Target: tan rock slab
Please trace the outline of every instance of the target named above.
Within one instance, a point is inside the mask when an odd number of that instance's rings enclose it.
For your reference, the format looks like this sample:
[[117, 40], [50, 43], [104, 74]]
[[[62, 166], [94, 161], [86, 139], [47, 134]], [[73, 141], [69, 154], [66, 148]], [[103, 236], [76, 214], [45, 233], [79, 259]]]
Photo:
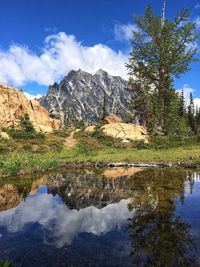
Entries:
[[144, 140], [145, 143], [149, 143], [147, 129], [142, 126], [134, 124], [120, 123], [114, 123], [112, 124], [107, 124], [103, 126], [102, 125], [103, 132], [107, 135], [115, 138], [119, 138], [123, 140], [130, 140], [135, 141], [140, 140]]
[[17, 129], [20, 128], [20, 119], [24, 114], [28, 114], [31, 122], [33, 123], [34, 127], [37, 131], [44, 132], [51, 132], [55, 130], [59, 129], [61, 124], [59, 120], [56, 120], [49, 117], [49, 113], [45, 108], [41, 107], [37, 100], [30, 100], [26, 97], [22, 91], [12, 87], [6, 85], [0, 84], [0, 126], [3, 127], [8, 128], [12, 127]]

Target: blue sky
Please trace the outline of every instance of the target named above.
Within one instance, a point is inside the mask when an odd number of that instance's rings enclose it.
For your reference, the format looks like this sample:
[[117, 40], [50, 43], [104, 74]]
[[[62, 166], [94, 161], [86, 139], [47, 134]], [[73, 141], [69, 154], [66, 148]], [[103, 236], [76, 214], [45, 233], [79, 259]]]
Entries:
[[[67, 74], [70, 69], [76, 69], [81, 68], [90, 72], [94, 72], [100, 68], [103, 68], [114, 75], [120, 75], [125, 78], [127, 74], [123, 64], [127, 59], [130, 47], [129, 44], [130, 30], [133, 24], [133, 13], [143, 14], [145, 7], [151, 3], [154, 9], [157, 14], [161, 14], [162, 0], [142, 0], [138, 1], [134, 0], [1, 0], [0, 5], [1, 9], [0, 24], [1, 33], [0, 38], [0, 81], [20, 88], [33, 95], [46, 93], [49, 84], [61, 80], [63, 76]], [[176, 89], [179, 89], [184, 87], [186, 91], [193, 90], [194, 96], [200, 98], [200, 84], [199, 71], [200, 63], [196, 63], [192, 65], [192, 70], [175, 82]], [[200, 28], [200, 1], [196, 0], [185, 0], [177, 1], [167, 0], [167, 14], [168, 18], [173, 18], [178, 10], [186, 7], [190, 9], [192, 20], [197, 20]]]

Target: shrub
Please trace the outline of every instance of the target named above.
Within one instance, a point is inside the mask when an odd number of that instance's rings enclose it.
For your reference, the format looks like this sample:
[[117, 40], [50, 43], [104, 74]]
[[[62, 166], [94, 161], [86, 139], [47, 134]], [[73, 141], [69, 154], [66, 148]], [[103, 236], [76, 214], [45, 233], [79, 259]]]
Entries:
[[198, 142], [198, 138], [195, 136], [182, 136], [172, 135], [164, 136], [159, 135], [155, 136], [151, 136], [151, 143], [150, 145], [151, 147], [156, 149], [169, 148], [177, 147], [190, 145], [194, 144]]
[[20, 121], [20, 125], [23, 131], [28, 132], [33, 132], [31, 133], [35, 132], [34, 126], [33, 126], [32, 122], [31, 122], [28, 114], [23, 114], [25, 115], [21, 116]]
[[60, 130], [56, 130], [52, 133], [55, 133], [53, 134], [59, 137], [67, 138], [70, 134], [70, 132], [66, 129], [58, 129]]
[[126, 147], [130, 147], [140, 149], [146, 149], [150, 148], [150, 144], [144, 142], [146, 141], [142, 140], [134, 140], [136, 141], [130, 140], [130, 143], [126, 145], [128, 146]]
[[94, 131], [94, 132], [91, 133], [91, 136], [98, 140], [100, 143], [106, 146], [113, 147], [123, 147], [123, 144], [121, 143], [121, 139], [112, 137], [105, 134], [101, 128], [96, 127]]
[[33, 144], [29, 143], [31, 144], [26, 144], [21, 147], [20, 150], [27, 152], [42, 154], [47, 153], [45, 152], [49, 152], [50, 148], [46, 145], [37, 145]]
[[17, 147], [15, 143], [10, 140], [1, 139], [0, 137], [0, 154], [2, 153], [6, 153], [14, 151], [16, 148]]
[[4, 129], [4, 131], [8, 133], [13, 139], [44, 139], [44, 134], [39, 132], [34, 131], [34, 132], [25, 131], [12, 129]]
[[57, 152], [60, 152], [62, 149], [63, 145], [59, 142], [54, 142], [50, 144], [49, 145], [50, 150]]

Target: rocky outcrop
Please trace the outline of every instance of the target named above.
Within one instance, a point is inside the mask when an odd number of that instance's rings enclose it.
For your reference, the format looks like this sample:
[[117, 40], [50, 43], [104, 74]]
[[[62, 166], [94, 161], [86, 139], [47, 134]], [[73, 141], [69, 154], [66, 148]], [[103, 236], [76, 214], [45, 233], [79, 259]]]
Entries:
[[134, 124], [120, 123], [110, 123], [112, 124], [107, 124], [101, 127], [104, 133], [109, 136], [116, 138], [120, 138], [125, 143], [130, 141], [134, 141], [143, 140], [145, 143], [149, 143], [147, 129], [142, 126]]
[[47, 110], [40, 106], [39, 102], [35, 100], [28, 100], [26, 96], [25, 96], [23, 92], [15, 88], [1, 84], [0, 85], [0, 126], [7, 128], [19, 128], [20, 119], [24, 114], [28, 114], [31, 122], [33, 123], [34, 127], [37, 131], [46, 132], [50, 132], [59, 128], [60, 126], [60, 121], [50, 118]]
[[84, 121], [86, 125], [95, 124], [101, 120], [104, 114], [118, 114], [124, 119], [125, 113], [129, 113], [128, 103], [130, 99], [130, 94], [125, 89], [128, 83], [120, 77], [110, 75], [106, 72], [100, 69], [94, 75], [80, 70], [76, 71], [72, 71], [58, 84], [56, 83], [50, 86], [47, 95], [43, 96], [40, 100], [41, 105], [47, 109], [54, 116], [60, 118], [64, 122]]
[[[105, 134], [114, 138], [118, 138], [122, 140], [123, 143], [129, 143], [129, 141], [135, 141], [142, 140], [146, 143], [150, 142], [149, 141], [149, 138], [148, 133], [146, 128], [140, 125], [128, 123], [123, 123], [119, 117], [115, 115], [111, 116], [107, 116], [103, 121], [104, 125], [101, 128]], [[95, 130], [95, 126], [94, 125], [86, 127], [85, 132], [91, 133]]]

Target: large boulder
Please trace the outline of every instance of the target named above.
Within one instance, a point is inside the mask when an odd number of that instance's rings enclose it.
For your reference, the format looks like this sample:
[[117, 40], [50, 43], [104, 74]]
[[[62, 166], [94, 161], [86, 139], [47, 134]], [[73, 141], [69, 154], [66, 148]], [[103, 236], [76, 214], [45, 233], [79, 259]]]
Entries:
[[45, 108], [41, 107], [38, 101], [34, 100], [29, 100], [22, 91], [12, 87], [6, 85], [0, 84], [0, 126], [7, 128], [14, 128], [18, 129], [20, 125], [20, 119], [23, 115], [28, 114], [31, 122], [33, 123], [34, 127], [37, 131], [44, 132], [51, 132], [60, 128], [60, 121], [50, 118], [48, 112]]
[[[146, 128], [140, 125], [129, 123], [123, 123], [119, 117], [115, 115], [109, 115], [111, 116], [107, 116], [103, 121], [103, 125], [104, 124], [101, 128], [105, 134], [114, 138], [118, 138], [122, 140], [123, 143], [128, 143], [131, 141], [137, 141], [142, 140], [146, 143], [150, 142], [149, 141], [149, 138], [148, 133]], [[85, 130], [85, 131], [90, 133], [94, 131], [95, 130], [95, 126], [93, 124], [92, 126], [88, 126]]]
[[135, 141], [142, 140], [146, 143], [148, 143], [149, 142], [148, 137], [147, 129], [144, 127], [140, 125], [123, 123], [110, 123], [112, 124], [108, 124], [104, 125], [101, 127], [104, 133], [109, 136], [122, 139], [123, 142]]

